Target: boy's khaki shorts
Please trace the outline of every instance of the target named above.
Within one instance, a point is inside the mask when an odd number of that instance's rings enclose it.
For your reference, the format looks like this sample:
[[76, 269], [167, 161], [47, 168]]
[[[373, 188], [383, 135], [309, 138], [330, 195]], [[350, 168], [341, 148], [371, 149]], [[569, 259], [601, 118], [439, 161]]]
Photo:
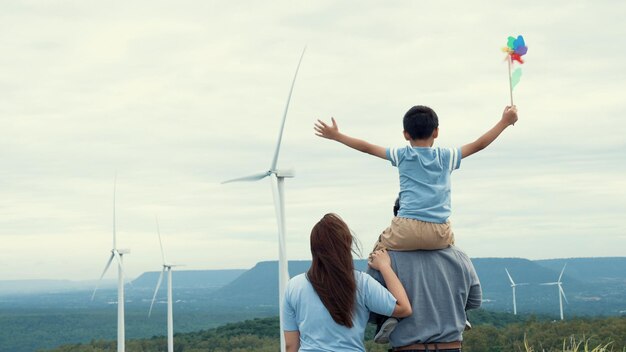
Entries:
[[399, 217], [393, 217], [391, 226], [384, 230], [374, 248], [374, 251], [381, 249], [386, 249], [400, 251], [423, 250], [434, 250], [446, 248], [450, 245], [454, 243], [454, 237], [449, 220], [445, 223], [435, 223]]

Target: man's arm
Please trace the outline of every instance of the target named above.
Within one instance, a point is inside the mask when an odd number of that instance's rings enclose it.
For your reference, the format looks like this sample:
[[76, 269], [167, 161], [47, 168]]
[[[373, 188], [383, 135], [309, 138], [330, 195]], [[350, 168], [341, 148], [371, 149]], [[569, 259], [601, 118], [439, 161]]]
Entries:
[[330, 126], [324, 122], [318, 119], [314, 126], [317, 136], [337, 141], [347, 146], [357, 150], [383, 159], [387, 159], [386, 154], [386, 149], [383, 147], [369, 143], [369, 142], [348, 136], [339, 132], [338, 126], [334, 118], [331, 118], [332, 126]]
[[470, 287], [469, 293], [466, 305], [465, 310], [476, 309], [480, 307], [482, 302], [482, 291], [481, 289], [480, 284], [475, 284]]
[[469, 279], [469, 288], [467, 300], [465, 310], [476, 309], [480, 307], [482, 303], [482, 290], [479, 278], [477, 273], [470, 259], [465, 254], [466, 263], [470, 278]]
[[509, 125], [513, 125], [518, 119], [516, 105], [511, 106], [507, 106], [503, 112], [501, 120], [492, 128], [475, 141], [465, 145], [461, 149], [462, 158], [465, 158], [485, 148], [493, 142]]

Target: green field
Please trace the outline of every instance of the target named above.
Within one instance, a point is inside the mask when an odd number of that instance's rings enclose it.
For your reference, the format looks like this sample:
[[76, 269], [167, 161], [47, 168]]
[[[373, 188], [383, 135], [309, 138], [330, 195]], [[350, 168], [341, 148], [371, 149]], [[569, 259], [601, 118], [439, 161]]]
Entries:
[[[591, 347], [609, 345], [608, 351], [626, 351], [626, 317], [577, 319], [555, 322], [530, 317], [522, 318], [503, 313], [492, 313], [484, 311], [476, 311], [471, 318], [474, 322], [475, 328], [465, 334], [464, 352], [529, 351], [528, 347], [536, 351], [563, 351], [564, 341], [568, 352], [571, 341], [587, 343]], [[278, 319], [274, 317], [228, 324], [221, 327], [190, 333], [180, 333], [175, 335], [175, 351], [180, 352], [205, 352], [278, 351], [279, 342], [278, 329]], [[115, 350], [116, 342], [99, 340], [86, 344], [68, 345], [53, 349], [45, 352], [107, 352]], [[166, 351], [166, 340], [163, 336], [146, 339], [130, 340], [126, 344], [128, 352], [155, 352]], [[366, 335], [366, 347], [368, 351], [379, 352], [388, 351], [386, 346], [374, 344], [371, 340], [373, 333], [373, 326], [369, 326]]]

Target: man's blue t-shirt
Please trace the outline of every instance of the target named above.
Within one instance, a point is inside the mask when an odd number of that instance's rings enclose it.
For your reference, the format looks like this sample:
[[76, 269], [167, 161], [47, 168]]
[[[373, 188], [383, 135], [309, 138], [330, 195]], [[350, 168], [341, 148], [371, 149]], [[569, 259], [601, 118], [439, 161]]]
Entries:
[[[406, 292], [412, 307], [412, 315], [401, 320], [390, 336], [390, 344], [395, 347], [404, 346], [416, 343], [427, 343], [461, 341], [467, 317], [466, 310], [479, 308], [481, 304], [482, 291], [479, 279], [474, 267], [468, 256], [455, 245], [439, 250], [393, 251], [388, 252], [392, 261], [392, 268], [397, 274]], [[384, 282], [381, 273], [370, 268], [367, 272], [380, 282]]]
[[462, 157], [460, 148], [418, 147], [407, 146], [400, 148], [387, 148], [386, 153], [387, 159], [399, 169], [400, 189], [400, 209], [397, 216], [429, 222], [440, 223], [445, 223], [451, 214], [451, 194], [450, 175], [452, 171], [459, 168]]
[[396, 300], [390, 292], [371, 276], [363, 272], [355, 271], [357, 294], [353, 316], [353, 327], [349, 328], [335, 322], [315, 291], [313, 287], [304, 274], [297, 275], [289, 281], [284, 295], [282, 324], [285, 331], [300, 331], [300, 352], [339, 351], [355, 351], [364, 352], [364, 331], [371, 311], [382, 315], [390, 316], [395, 308]]

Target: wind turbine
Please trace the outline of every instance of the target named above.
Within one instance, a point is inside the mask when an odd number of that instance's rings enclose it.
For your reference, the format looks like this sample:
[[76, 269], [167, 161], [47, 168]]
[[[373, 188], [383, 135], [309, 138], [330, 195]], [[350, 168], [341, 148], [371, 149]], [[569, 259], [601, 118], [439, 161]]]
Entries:
[[257, 181], [269, 176], [270, 178], [276, 216], [278, 227], [279, 261], [279, 302], [280, 324], [281, 351], [285, 352], [285, 344], [283, 332], [282, 307], [282, 303], [287, 282], [289, 278], [285, 239], [286, 230], [285, 224], [284, 187], [284, 179], [294, 177], [295, 175], [293, 170], [284, 170], [277, 169], [278, 158], [287, 114], [292, 93], [301, 62], [306, 49], [306, 46], [301, 55], [292, 81], [284, 111], [278, 138], [273, 158], [269, 170], [264, 172], [225, 181], [223, 183], [246, 181]]
[[148, 316], [150, 317], [153, 306], [165, 272], [167, 271], [168, 275], [167, 300], [167, 325], [168, 347], [168, 352], [174, 352], [173, 343], [173, 312], [172, 289], [172, 268], [179, 265], [168, 264], [165, 258], [161, 239], [159, 226], [158, 219], [156, 219], [157, 231], [161, 251], [162, 259], [162, 266], [163, 268], [159, 277], [157, 284], [150, 307], [149, 314]]
[[563, 300], [564, 298], [566, 302], [568, 305], [568, 302], [563, 289], [561, 279], [565, 269], [566, 265], [566, 263], [565, 263], [557, 281], [558, 282], [542, 283], [541, 285], [558, 285], [560, 312], [560, 319], [564, 321], [563, 310]]
[[505, 269], [505, 270], [509, 279], [511, 283], [513, 301], [514, 316], [515, 315], [517, 314], [516, 305], [516, 286], [519, 286], [528, 285], [528, 283], [518, 283], [516, 284], [513, 280], [510, 274], [506, 268]]
[[93, 300], [99, 285], [114, 259], [115, 259], [118, 265], [118, 301], [117, 308], [118, 306], [117, 339], [117, 352], [125, 352], [125, 342], [124, 309], [124, 280], [123, 255], [131, 253], [129, 249], [118, 249], [116, 239], [116, 219], [115, 208], [116, 180], [117, 176], [116, 174], [114, 179], [113, 202], [113, 247], [111, 250], [111, 254], [102, 273], [91, 298]]

